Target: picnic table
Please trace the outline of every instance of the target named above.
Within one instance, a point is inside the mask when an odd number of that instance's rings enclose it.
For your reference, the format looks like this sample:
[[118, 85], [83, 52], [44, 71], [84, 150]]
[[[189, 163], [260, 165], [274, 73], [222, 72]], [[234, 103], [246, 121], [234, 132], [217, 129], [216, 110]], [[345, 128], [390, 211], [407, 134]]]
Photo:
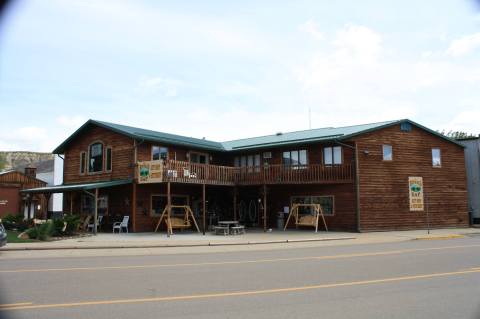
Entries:
[[232, 220], [228, 221], [218, 221], [218, 226], [214, 226], [215, 234], [222, 234], [226, 236], [229, 235], [243, 234], [245, 230], [244, 226], [239, 225], [239, 221], [235, 221]]

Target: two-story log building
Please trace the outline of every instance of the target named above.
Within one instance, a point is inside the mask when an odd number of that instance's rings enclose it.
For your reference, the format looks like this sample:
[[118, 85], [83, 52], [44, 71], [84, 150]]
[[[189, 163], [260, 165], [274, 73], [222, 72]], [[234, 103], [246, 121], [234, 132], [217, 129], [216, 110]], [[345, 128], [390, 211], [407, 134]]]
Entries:
[[294, 203], [316, 203], [321, 204], [329, 229], [366, 231], [425, 228], [428, 222], [432, 227], [457, 227], [468, 226], [466, 177], [463, 146], [450, 139], [410, 120], [402, 120], [335, 128], [331, 127], [236, 140], [221, 143], [93, 120], [89, 120], [52, 152], [64, 156], [64, 185], [27, 190], [31, 193], [64, 192], [64, 212], [91, 214], [97, 206], [98, 213], [105, 216], [105, 229], [112, 229], [109, 225], [123, 216], [130, 216], [130, 229], [137, 232], [153, 230], [166, 203], [190, 206], [202, 228], [206, 228], [218, 219], [233, 218], [248, 226], [266, 229], [276, 226], [279, 212], [285, 212]]

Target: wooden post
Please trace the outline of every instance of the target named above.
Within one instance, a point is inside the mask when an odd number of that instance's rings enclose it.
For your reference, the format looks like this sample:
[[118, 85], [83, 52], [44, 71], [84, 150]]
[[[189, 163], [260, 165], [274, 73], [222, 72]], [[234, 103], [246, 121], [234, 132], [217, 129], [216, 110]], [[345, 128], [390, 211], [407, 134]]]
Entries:
[[237, 189], [235, 186], [233, 192], [233, 207], [234, 219], [236, 222], [237, 218]]
[[205, 182], [202, 186], [202, 217], [203, 231], [203, 235], [205, 235], [206, 231], [206, 187]]
[[264, 184], [263, 191], [264, 199], [264, 203], [263, 203], [264, 208], [263, 217], [264, 217], [263, 224], [264, 232], [266, 232], [267, 222], [266, 217], [267, 219], [267, 189], [266, 184]]
[[70, 199], [70, 215], [73, 215], [73, 197], [74, 193], [72, 192], [70, 192], [70, 197], [69, 195]]
[[97, 233], [98, 213], [98, 198], [99, 192], [97, 187], [95, 190], [94, 214], [94, 225], [93, 232], [96, 236]]
[[136, 205], [137, 199], [136, 201], [137, 185], [135, 179], [132, 184], [132, 199], [131, 203], [132, 223], [132, 228], [133, 232], [136, 232]]
[[170, 237], [171, 215], [171, 193], [170, 182], [167, 182], [167, 236]]
[[360, 207], [360, 182], [359, 177], [360, 179], [359, 166], [359, 161], [358, 146], [356, 142], [355, 145], [355, 150], [354, 148], [355, 156], [355, 181], [356, 201], [356, 211], [357, 231], [361, 233], [361, 228]]

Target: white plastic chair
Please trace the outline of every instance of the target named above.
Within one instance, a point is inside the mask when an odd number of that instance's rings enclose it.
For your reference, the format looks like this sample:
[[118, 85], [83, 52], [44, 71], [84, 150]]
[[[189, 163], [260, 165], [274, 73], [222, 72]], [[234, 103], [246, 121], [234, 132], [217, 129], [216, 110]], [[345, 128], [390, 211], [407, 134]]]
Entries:
[[122, 222], [116, 222], [113, 224], [113, 228], [112, 232], [114, 233], [116, 228], [117, 230], [118, 228], [119, 233], [121, 233], [123, 228], [124, 229], [126, 230], [126, 233], [128, 233], [128, 228], [129, 216], [124, 216]]
[[[97, 219], [97, 230], [98, 232], [98, 228], [101, 224], [103, 219], [103, 215], [99, 215]], [[95, 228], [94, 223], [89, 223], [87, 227], [87, 231], [90, 231], [91, 228], [92, 233], [94, 228], [94, 226]]]

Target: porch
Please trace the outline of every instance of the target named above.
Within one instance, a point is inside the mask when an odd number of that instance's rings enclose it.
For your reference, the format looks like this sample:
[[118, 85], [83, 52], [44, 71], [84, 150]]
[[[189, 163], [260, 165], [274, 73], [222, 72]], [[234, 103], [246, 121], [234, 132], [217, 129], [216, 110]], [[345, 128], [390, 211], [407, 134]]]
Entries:
[[329, 165], [320, 164], [298, 165], [292, 165], [288, 166], [280, 164], [260, 166], [242, 167], [238, 167], [204, 164], [192, 163], [184, 161], [170, 160], [160, 161], [145, 161], [137, 163], [136, 176], [139, 184], [146, 183], [157, 183], [168, 182], [230, 186], [241, 185], [300, 184], [322, 184], [345, 183], [353, 183], [355, 174], [353, 164]]

